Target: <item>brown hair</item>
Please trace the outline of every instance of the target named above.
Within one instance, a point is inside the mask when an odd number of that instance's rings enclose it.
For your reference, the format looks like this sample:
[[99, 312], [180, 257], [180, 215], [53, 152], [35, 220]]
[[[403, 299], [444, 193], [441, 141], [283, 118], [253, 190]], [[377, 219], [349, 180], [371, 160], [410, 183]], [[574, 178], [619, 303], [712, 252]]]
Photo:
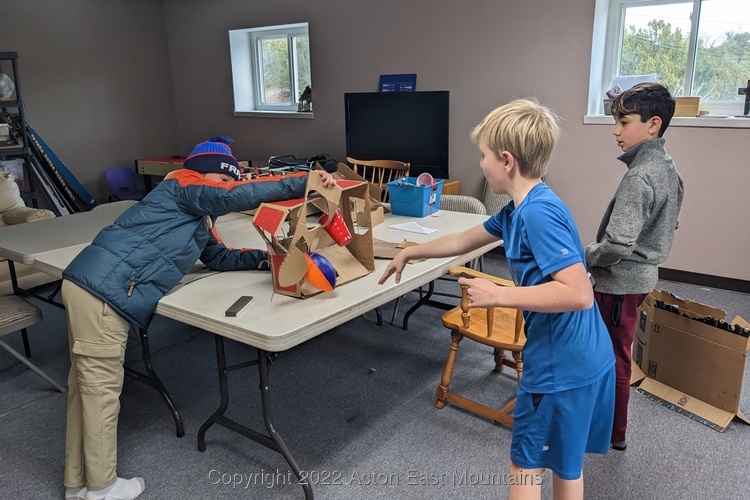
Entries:
[[662, 121], [658, 136], [662, 137], [669, 125], [675, 109], [675, 102], [667, 88], [660, 84], [648, 82], [638, 84], [616, 96], [612, 103], [612, 115], [617, 119], [627, 115], [638, 114], [643, 123], [657, 115]]

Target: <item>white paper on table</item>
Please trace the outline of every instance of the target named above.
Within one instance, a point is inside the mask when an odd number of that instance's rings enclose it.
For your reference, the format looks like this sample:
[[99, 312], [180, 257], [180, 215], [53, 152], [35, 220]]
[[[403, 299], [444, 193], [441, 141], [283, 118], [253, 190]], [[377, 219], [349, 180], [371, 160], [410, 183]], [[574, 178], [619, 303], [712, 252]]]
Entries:
[[410, 222], [395, 224], [388, 227], [395, 229], [422, 234], [430, 234], [438, 230], [431, 228], [426, 228], [421, 226], [417, 223], [411, 220]]

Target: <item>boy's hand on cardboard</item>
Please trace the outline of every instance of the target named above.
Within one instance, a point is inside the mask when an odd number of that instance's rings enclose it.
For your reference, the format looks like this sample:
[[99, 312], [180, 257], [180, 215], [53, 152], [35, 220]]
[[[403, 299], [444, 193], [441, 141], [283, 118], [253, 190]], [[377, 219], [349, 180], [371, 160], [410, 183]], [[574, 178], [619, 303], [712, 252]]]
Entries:
[[321, 176], [324, 187], [328, 188], [332, 187], [336, 185], [336, 180], [332, 177], [330, 173], [322, 170], [314, 170], [314, 172]]

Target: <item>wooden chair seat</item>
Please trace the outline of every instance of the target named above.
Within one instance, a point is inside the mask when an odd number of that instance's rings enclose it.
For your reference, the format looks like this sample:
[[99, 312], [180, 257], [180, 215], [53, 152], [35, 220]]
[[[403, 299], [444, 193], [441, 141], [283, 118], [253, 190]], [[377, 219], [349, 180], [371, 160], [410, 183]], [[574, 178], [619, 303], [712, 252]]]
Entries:
[[[514, 333], [517, 309], [497, 308], [490, 309], [478, 308], [471, 309], [471, 323], [469, 328], [462, 328], [462, 312], [460, 306], [446, 312], [442, 317], [442, 322], [445, 327], [452, 330], [457, 330], [462, 336], [500, 350], [515, 350], [518, 346]], [[494, 328], [489, 329], [487, 323], [487, 314], [489, 310], [493, 315]], [[522, 331], [520, 340], [525, 343], [525, 336]], [[488, 336], [487, 329], [490, 332]]]
[[[448, 402], [484, 416], [496, 422], [509, 426], [513, 425], [512, 413], [516, 401], [514, 396], [500, 408], [493, 408], [450, 391], [450, 386], [454, 373], [454, 367], [460, 342], [465, 338], [494, 348], [495, 370], [501, 372], [506, 365], [517, 371], [517, 380], [520, 385], [523, 369], [522, 350], [526, 340], [523, 330], [523, 316], [521, 310], [506, 308], [471, 308], [468, 303], [467, 286], [462, 284], [462, 294], [461, 305], [444, 313], [442, 320], [443, 325], [451, 331], [451, 345], [445, 367], [436, 394], [436, 407], [440, 409]], [[448, 272], [450, 276], [488, 279], [500, 286], [513, 286], [512, 282], [463, 267], [453, 267]], [[510, 353], [511, 358], [505, 354]]]

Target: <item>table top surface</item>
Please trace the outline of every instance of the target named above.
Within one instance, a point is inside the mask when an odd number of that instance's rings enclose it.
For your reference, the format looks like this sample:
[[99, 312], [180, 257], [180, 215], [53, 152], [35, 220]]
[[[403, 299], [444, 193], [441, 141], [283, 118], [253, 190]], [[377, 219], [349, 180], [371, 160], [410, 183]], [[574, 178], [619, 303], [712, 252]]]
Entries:
[[122, 205], [112, 205], [89, 211], [0, 228], [0, 257], [20, 263], [30, 265], [34, 263], [35, 254], [91, 242], [101, 229], [112, 223], [121, 214], [129, 207]]
[[[375, 258], [375, 270], [366, 276], [345, 284], [333, 291], [299, 299], [274, 293], [271, 276], [268, 272], [247, 271], [215, 272], [199, 264], [171, 291], [160, 300], [155, 313], [272, 352], [286, 350], [349, 320], [388, 302], [441, 276], [451, 265], [461, 265], [501, 244], [497, 242], [462, 256], [428, 260], [408, 265], [403, 274], [401, 284], [396, 284], [392, 278], [384, 285], [376, 284], [390, 260]], [[468, 228], [486, 220], [487, 216], [444, 211], [438, 211], [435, 217], [415, 218], [387, 214], [383, 223], [373, 228], [373, 237], [391, 242], [412, 241], [419, 243]], [[225, 243], [231, 247], [265, 247], [264, 243], [251, 222], [251, 216], [235, 213], [219, 218], [216, 226]], [[38, 270], [59, 277], [66, 266], [87, 244], [79, 244], [68, 247], [35, 254], [35, 265]], [[225, 317], [224, 311], [243, 295], [253, 295], [254, 301], [239, 317]], [[393, 229], [391, 225], [415, 220], [422, 227], [438, 229], [434, 233], [427, 235]]]

